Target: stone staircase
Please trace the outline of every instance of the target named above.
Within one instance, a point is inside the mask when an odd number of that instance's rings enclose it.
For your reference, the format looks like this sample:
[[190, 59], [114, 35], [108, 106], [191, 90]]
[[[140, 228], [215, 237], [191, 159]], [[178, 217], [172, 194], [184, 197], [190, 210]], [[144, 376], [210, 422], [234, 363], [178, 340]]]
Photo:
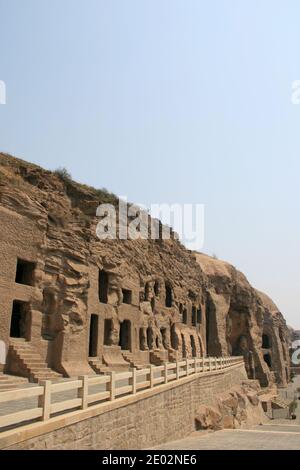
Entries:
[[28, 377], [30, 382], [38, 382], [42, 380], [50, 380], [54, 381], [62, 377], [62, 375], [50, 369], [47, 365], [43, 360], [41, 356], [31, 344], [21, 337], [17, 339], [11, 339], [9, 349], [9, 355], [13, 356], [16, 362], [18, 367], [24, 376]]
[[151, 351], [150, 354], [150, 363], [156, 366], [160, 366], [160, 365], [164, 364], [165, 360], [162, 356], [159, 350], [155, 351]]
[[94, 358], [90, 357], [89, 359], [89, 363], [93, 370], [98, 374], [105, 374], [112, 370], [111, 369], [111, 368], [102, 362], [102, 360], [98, 358]]
[[18, 377], [1, 373], [0, 374], [0, 392], [5, 391], [9, 391], [17, 389], [20, 387], [21, 388], [28, 384], [28, 380], [26, 378]]
[[168, 352], [168, 361], [171, 362], [176, 362], [178, 359], [178, 351], [173, 349], [169, 349]]
[[279, 397], [274, 397], [272, 401], [272, 406], [275, 407], [279, 408], [284, 409], [288, 408], [289, 405], [288, 404], [284, 399]]
[[145, 368], [145, 365], [135, 359], [133, 353], [129, 352], [131, 351], [126, 351], [122, 350], [122, 355], [125, 360], [125, 361], [129, 362], [130, 366], [139, 370]]

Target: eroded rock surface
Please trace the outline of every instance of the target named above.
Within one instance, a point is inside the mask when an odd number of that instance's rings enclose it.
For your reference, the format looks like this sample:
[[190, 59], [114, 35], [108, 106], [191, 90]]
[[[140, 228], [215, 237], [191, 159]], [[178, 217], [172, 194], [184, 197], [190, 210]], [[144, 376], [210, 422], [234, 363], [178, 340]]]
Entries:
[[[245, 276], [229, 264], [188, 250], [173, 237], [169, 240], [99, 240], [96, 235], [97, 222], [96, 210], [100, 202], [117, 205], [116, 197], [104, 190], [97, 190], [74, 182], [67, 175], [52, 172], [0, 153], [0, 256], [0, 338], [13, 350], [16, 343], [11, 344], [10, 338], [25, 338], [38, 352], [49, 367], [65, 376], [101, 372], [103, 367], [115, 369], [152, 363], [157, 364], [182, 358], [207, 355], [244, 355], [248, 378], [258, 378], [263, 386], [275, 381], [283, 386], [289, 378], [287, 346], [287, 331], [284, 319], [274, 304], [250, 285]], [[29, 374], [24, 361], [15, 365], [8, 354], [6, 368], [22, 375]]]
[[259, 398], [260, 387], [257, 381], [253, 380], [242, 381], [242, 383], [231, 388], [229, 392], [219, 395], [216, 400], [217, 402], [215, 406], [208, 406], [202, 405], [198, 408], [195, 420], [197, 430], [203, 429], [208, 430], [234, 429], [263, 423], [267, 421], [261, 404]]

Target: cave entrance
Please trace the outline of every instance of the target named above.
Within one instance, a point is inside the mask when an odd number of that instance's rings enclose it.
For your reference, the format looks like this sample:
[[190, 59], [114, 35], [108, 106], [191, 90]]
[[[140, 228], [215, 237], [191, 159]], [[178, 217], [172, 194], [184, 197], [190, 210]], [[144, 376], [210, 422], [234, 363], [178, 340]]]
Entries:
[[202, 323], [202, 314], [201, 307], [198, 307], [197, 312], [197, 323], [200, 324]]
[[265, 349], [269, 349], [271, 346], [270, 338], [267, 334], [263, 334], [262, 337], [262, 348]]
[[90, 320], [89, 344], [89, 357], [97, 357], [98, 353], [98, 315], [92, 314]]
[[153, 333], [152, 328], [148, 327], [147, 330], [147, 342], [149, 350], [152, 350], [153, 348]]
[[107, 303], [108, 301], [108, 274], [107, 272], [103, 270], [99, 270], [98, 286], [98, 290], [99, 300], [101, 303]]
[[182, 322], [185, 324], [187, 324], [188, 320], [187, 311], [187, 309], [184, 309], [183, 311], [182, 318]]
[[122, 350], [131, 350], [131, 322], [128, 320], [124, 320], [120, 325], [119, 342], [119, 346], [120, 346]]
[[140, 328], [139, 331], [139, 346], [140, 350], [143, 350], [144, 348], [144, 332], [143, 328]]
[[31, 323], [31, 314], [29, 304], [28, 302], [14, 301], [12, 309], [10, 331], [10, 337], [15, 338], [24, 338], [28, 340], [30, 339]]
[[169, 308], [172, 307], [173, 298], [171, 285], [168, 283], [166, 283], [165, 286], [165, 306]]
[[210, 308], [209, 303], [207, 300], [205, 313], [206, 327], [206, 350], [208, 354], [210, 351]]
[[126, 304], [131, 304], [132, 302], [132, 291], [127, 289], [122, 289], [123, 299], [123, 303]]
[[15, 282], [21, 284], [32, 286], [33, 286], [34, 282], [34, 273], [36, 265], [35, 263], [20, 259], [17, 259], [16, 273]]
[[113, 328], [113, 324], [112, 319], [105, 319], [104, 324], [104, 345], [108, 346], [111, 345], [111, 336]]
[[196, 326], [197, 324], [196, 308], [194, 305], [192, 308], [192, 326]]
[[185, 358], [186, 358], [186, 348], [185, 339], [183, 335], [181, 335], [182, 343], [182, 357]]
[[191, 346], [192, 353], [192, 357], [196, 357], [197, 355], [195, 340], [193, 336], [191, 334], [190, 338]]
[[263, 355], [264, 359], [264, 360], [267, 364], [270, 369], [272, 369], [272, 365], [271, 356], [269, 353], [267, 353]]

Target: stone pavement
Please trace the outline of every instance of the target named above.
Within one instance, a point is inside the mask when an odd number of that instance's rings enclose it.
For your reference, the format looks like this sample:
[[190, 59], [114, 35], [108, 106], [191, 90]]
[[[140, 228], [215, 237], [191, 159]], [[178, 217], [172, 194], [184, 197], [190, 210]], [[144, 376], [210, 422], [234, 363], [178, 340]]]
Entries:
[[162, 450], [300, 450], [300, 425], [265, 425], [254, 427], [250, 429], [221, 430], [221, 431], [205, 433], [203, 432], [195, 432], [187, 438], [165, 444], [155, 448]]
[[[260, 426], [255, 426], [247, 429], [223, 430], [215, 432], [201, 431], [195, 432], [186, 438], [176, 441], [170, 442], [155, 448], [165, 450], [247, 450], [300, 450], [300, 400], [298, 400], [298, 406], [295, 412], [297, 420], [278, 419], [272, 420], [267, 424]], [[300, 386], [300, 377], [295, 377], [292, 383], [290, 383], [286, 389], [279, 389], [281, 397], [297, 397], [297, 391]]]

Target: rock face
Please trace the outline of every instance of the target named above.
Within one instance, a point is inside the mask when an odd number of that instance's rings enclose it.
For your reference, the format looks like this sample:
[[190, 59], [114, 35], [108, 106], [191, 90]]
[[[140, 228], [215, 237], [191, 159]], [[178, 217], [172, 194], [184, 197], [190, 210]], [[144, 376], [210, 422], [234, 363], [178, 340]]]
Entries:
[[289, 330], [283, 317], [274, 303], [264, 294], [258, 291], [251, 286], [244, 275], [228, 263], [211, 258], [203, 254], [196, 254], [196, 258], [201, 268], [208, 278], [206, 313], [206, 328], [207, 352], [212, 355], [244, 355], [246, 367], [249, 378], [257, 378], [263, 387], [275, 381], [285, 387], [289, 379], [289, 356], [288, 352]]
[[99, 219], [95, 216], [98, 203], [118, 204], [117, 198], [106, 191], [98, 190], [76, 183], [63, 173], [55, 173], [0, 153], [0, 256], [0, 337], [9, 350], [5, 370], [27, 376], [30, 365], [22, 353], [22, 345], [17, 347], [18, 340], [26, 339], [48, 367], [66, 376], [82, 373], [99, 373], [105, 368], [121, 369], [150, 363], [157, 364], [182, 358], [204, 355], [244, 355], [249, 378], [258, 378], [263, 386], [275, 380], [284, 386], [289, 377], [287, 346], [287, 331], [284, 319], [270, 300], [252, 288], [245, 277], [228, 264], [186, 249], [173, 237], [169, 240], [99, 240], [95, 234]]
[[267, 420], [261, 405], [258, 394], [260, 388], [256, 380], [248, 380], [232, 388], [229, 393], [218, 396], [216, 405], [213, 407], [202, 405], [198, 408], [196, 418], [196, 429], [214, 430], [218, 430], [226, 428], [232, 429], [239, 428], [256, 424], [261, 424]]

